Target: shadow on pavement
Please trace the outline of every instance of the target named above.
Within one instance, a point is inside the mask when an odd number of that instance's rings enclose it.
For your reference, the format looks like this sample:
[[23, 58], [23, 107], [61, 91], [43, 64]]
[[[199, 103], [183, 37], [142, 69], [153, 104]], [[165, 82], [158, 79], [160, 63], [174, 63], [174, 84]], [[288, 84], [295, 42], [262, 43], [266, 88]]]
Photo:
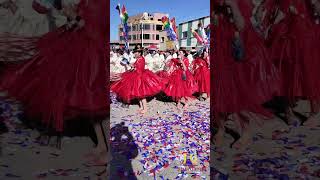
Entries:
[[122, 123], [118, 124], [111, 128], [111, 146], [112, 158], [110, 169], [110, 179], [124, 179], [133, 180], [137, 179], [132, 166], [131, 161], [138, 156], [138, 147], [136, 143], [135, 143], [132, 135], [129, 131], [128, 127], [126, 127], [123, 121]]

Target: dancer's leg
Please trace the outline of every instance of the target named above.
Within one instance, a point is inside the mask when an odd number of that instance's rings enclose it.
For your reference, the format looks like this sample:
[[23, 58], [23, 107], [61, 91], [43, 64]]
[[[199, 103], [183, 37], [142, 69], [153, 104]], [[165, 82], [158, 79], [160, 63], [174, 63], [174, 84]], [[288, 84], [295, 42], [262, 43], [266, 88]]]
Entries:
[[316, 127], [320, 125], [320, 102], [315, 100], [310, 100], [311, 112], [311, 113], [309, 117], [305, 122], [303, 125], [309, 127]]
[[224, 135], [225, 133], [225, 129], [224, 124], [226, 120], [227, 116], [224, 114], [219, 114], [213, 119], [213, 123], [212, 121], [211, 124], [212, 128], [211, 126], [212, 129], [214, 124], [217, 128], [217, 132], [213, 137], [212, 135], [211, 142], [213, 143], [217, 146], [220, 146], [223, 142]]
[[142, 106], [143, 110], [140, 112], [144, 114], [145, 113], [147, 113], [147, 102], [145, 97], [144, 99], [142, 99], [141, 103], [142, 101]]
[[240, 137], [237, 141], [233, 146], [234, 147], [237, 149], [241, 149], [245, 148], [251, 144], [252, 140], [252, 135], [251, 124], [250, 119], [251, 121], [251, 115], [247, 112], [240, 112], [242, 113], [238, 113], [235, 119], [239, 123], [241, 128], [239, 132], [240, 136]]

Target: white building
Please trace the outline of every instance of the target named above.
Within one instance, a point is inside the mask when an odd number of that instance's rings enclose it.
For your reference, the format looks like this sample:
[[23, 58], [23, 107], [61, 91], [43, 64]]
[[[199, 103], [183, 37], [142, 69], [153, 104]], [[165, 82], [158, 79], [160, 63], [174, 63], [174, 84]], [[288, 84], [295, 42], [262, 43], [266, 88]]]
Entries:
[[193, 37], [193, 35], [190, 29], [192, 28], [192, 30], [197, 30], [198, 28], [198, 24], [201, 22], [204, 28], [210, 24], [210, 16], [205, 16], [207, 17], [204, 17], [192, 20], [186, 22], [180, 23], [178, 28], [179, 38], [179, 46], [182, 47], [189, 49], [190, 49], [197, 46], [197, 39]]

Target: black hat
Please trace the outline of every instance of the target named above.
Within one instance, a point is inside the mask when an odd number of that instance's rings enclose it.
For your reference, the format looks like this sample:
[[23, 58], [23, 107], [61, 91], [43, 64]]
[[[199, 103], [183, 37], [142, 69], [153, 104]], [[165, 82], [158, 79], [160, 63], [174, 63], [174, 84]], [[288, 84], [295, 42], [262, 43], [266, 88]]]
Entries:
[[135, 46], [134, 50], [133, 48], [133, 53], [138, 52], [143, 52], [143, 49], [137, 46]]

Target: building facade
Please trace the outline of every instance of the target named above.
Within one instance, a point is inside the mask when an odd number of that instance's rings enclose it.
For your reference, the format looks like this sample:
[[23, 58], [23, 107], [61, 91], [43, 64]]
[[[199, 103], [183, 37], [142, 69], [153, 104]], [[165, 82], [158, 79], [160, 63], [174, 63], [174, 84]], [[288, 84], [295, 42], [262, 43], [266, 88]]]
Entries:
[[[163, 25], [161, 19], [164, 16], [168, 16], [168, 14], [161, 13], [157, 13], [149, 14], [149, 19], [147, 20], [142, 19], [143, 13], [134, 16], [130, 16], [128, 20], [129, 31], [128, 34], [128, 40], [130, 48], [134, 48], [133, 47], [138, 44], [142, 45], [142, 47], [147, 47], [151, 45], [155, 45], [159, 48], [160, 40], [160, 33], [163, 29]], [[119, 25], [118, 33], [119, 41], [120, 45], [125, 43], [123, 35], [123, 26]]]
[[207, 17], [204, 17], [192, 20], [186, 22], [180, 23], [178, 27], [179, 41], [179, 46], [184, 48], [189, 49], [196, 47], [197, 47], [197, 39], [193, 37], [193, 35], [191, 29], [193, 30], [197, 30], [198, 28], [198, 24], [201, 22], [203, 25], [204, 28], [210, 24], [210, 16], [205, 16]]
[[174, 42], [170, 41], [167, 36], [167, 32], [164, 30], [160, 32], [160, 39], [159, 50], [162, 51], [168, 50], [175, 49], [175, 45]]

